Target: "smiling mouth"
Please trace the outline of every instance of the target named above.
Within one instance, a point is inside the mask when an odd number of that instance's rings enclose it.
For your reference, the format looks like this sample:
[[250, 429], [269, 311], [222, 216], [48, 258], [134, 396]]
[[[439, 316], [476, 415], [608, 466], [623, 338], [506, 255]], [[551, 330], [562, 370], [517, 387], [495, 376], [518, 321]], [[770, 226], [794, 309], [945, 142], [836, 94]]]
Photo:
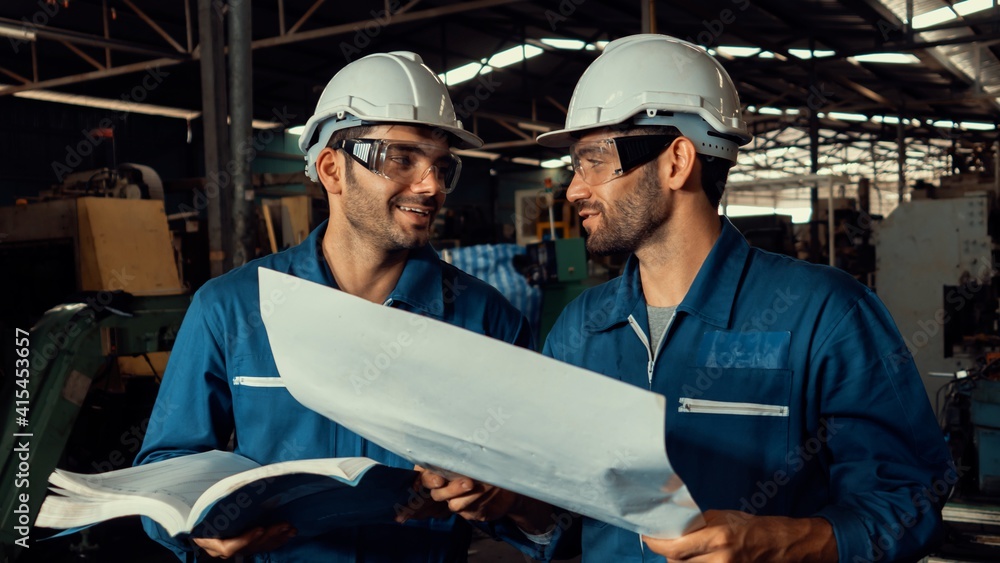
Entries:
[[411, 207], [400, 205], [395, 206], [402, 211], [414, 213], [421, 216], [429, 216], [431, 212]]

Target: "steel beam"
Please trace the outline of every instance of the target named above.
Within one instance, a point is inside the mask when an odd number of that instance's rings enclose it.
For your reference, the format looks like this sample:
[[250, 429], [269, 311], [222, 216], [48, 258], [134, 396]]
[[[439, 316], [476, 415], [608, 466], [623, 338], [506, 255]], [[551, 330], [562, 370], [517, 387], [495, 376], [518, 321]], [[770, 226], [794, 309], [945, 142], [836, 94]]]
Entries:
[[105, 67], [93, 58], [81, 50], [77, 47], [68, 42], [64, 41], [58, 41], [82, 59], [93, 66], [99, 70], [104, 70]]
[[253, 114], [252, 93], [251, 0], [230, 0], [228, 16], [229, 44], [228, 48], [231, 151], [234, 165], [230, 168], [232, 179], [232, 238], [232, 248], [231, 261], [226, 261], [229, 268], [239, 267], [253, 258], [253, 213], [251, 202], [253, 195], [250, 169], [252, 149], [252, 126]]
[[[184, 60], [188, 59], [186, 54], [164, 49], [108, 38], [101, 37], [74, 31], [43, 26], [36, 26], [32, 24], [29, 30], [35, 34], [35, 39], [47, 39], [55, 41], [65, 41], [79, 45], [85, 45], [141, 54], [147, 56], [173, 58]], [[0, 24], [2, 24], [20, 29], [26, 27], [24, 22], [7, 18], [0, 17]]]
[[0, 96], [7, 95], [23, 91], [34, 90], [56, 87], [85, 82], [90, 80], [115, 76], [178, 64], [185, 61], [173, 59], [158, 59], [126, 65], [64, 77], [41, 81], [35, 81], [21, 85], [4, 87], [0, 88]]
[[4, 74], [19, 81], [23, 83], [29, 83], [32, 81], [27, 78], [20, 75], [4, 68], [0, 67], [0, 73]]
[[316, 0], [314, 3], [305, 13], [288, 31], [286, 35], [290, 35], [295, 34], [300, 27], [306, 23], [313, 14], [326, 0]]
[[135, 12], [137, 16], [150, 26], [153, 30], [163, 38], [180, 53], [184, 53], [186, 52], [180, 44], [178, 43], [151, 18], [147, 15], [130, 0], [120, 0]]
[[231, 253], [227, 251], [227, 239], [222, 233], [231, 232], [228, 228], [229, 218], [226, 202], [229, 191], [221, 180], [229, 176], [223, 176], [229, 159], [227, 116], [226, 76], [223, 39], [224, 27], [221, 13], [213, 7], [212, 0], [198, 0], [198, 10], [201, 83], [206, 176], [209, 180], [204, 196], [207, 200], [210, 272], [213, 278], [223, 274], [226, 259]]
[[[524, 1], [526, 0], [477, 0], [446, 6], [426, 9], [415, 12], [388, 16], [387, 21], [380, 23], [383, 27], [476, 10]], [[258, 40], [252, 43], [253, 49], [257, 49], [289, 44], [332, 36], [355, 32], [358, 26], [371, 22], [372, 20], [359, 21], [298, 33], [291, 33], [281, 36]]]

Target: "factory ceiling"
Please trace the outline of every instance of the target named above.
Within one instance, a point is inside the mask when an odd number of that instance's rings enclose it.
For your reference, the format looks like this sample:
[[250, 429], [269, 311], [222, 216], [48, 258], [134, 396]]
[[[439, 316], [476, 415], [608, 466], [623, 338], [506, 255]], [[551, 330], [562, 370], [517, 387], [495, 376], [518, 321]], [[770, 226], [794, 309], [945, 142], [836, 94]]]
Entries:
[[[431, 68], [443, 73], [466, 124], [487, 140], [486, 152], [512, 158], [546, 161], [563, 155], [532, 142], [537, 133], [561, 125], [576, 80], [609, 40], [642, 31], [645, 20], [656, 30], [704, 45], [721, 60], [738, 86], [759, 150], [774, 149], [774, 141], [807, 132], [811, 115], [816, 114], [820, 143], [839, 147], [865, 142], [879, 148], [902, 137], [940, 145], [995, 139], [1000, 110], [1000, 10], [992, 0], [679, 0], [653, 2], [608, 0], [472, 0], [463, 2], [436, 0], [343, 1], [339, 0], [252, 0], [254, 118], [262, 122], [304, 123], [329, 78], [348, 62], [369, 53], [394, 50], [415, 50]], [[201, 109], [198, 0], [4, 0], [0, 12], [0, 95], [87, 102], [110, 100], [151, 107], [197, 124]], [[225, 9], [222, 0], [213, 0], [211, 9]]]

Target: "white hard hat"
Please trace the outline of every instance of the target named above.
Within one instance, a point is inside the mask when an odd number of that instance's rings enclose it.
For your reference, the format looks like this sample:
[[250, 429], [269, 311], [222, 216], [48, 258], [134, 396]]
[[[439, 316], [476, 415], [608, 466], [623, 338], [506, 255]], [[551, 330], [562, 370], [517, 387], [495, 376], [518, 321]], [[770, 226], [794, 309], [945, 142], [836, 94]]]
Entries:
[[694, 142], [698, 153], [736, 161], [739, 146], [749, 143], [752, 138], [741, 116], [739, 97], [731, 78], [719, 62], [698, 46], [669, 36], [654, 34], [641, 34], [618, 39], [608, 44], [601, 55], [590, 65], [578, 82], [568, 108], [565, 129], [546, 133], [537, 138], [540, 145], [552, 147], [569, 146], [587, 130], [632, 122], [636, 125], [672, 125]]
[[430, 126], [442, 130], [457, 139], [458, 148], [479, 148], [484, 142], [475, 135], [465, 130], [457, 117], [447, 89], [435, 73], [428, 68], [416, 53], [402, 51], [368, 55], [347, 65], [331, 79], [321, 95], [314, 114], [307, 122], [299, 141], [299, 148], [306, 156], [306, 174], [314, 181], [318, 181], [315, 166], [316, 158], [327, 145], [333, 133], [340, 129], [362, 125], [389, 123]]

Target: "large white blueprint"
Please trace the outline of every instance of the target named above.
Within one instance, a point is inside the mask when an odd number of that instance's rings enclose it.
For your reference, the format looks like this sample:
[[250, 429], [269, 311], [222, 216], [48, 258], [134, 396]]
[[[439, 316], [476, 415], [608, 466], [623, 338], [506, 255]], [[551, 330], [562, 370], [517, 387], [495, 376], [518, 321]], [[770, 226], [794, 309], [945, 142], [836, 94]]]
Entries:
[[327, 287], [263, 268], [259, 269], [261, 310], [277, 368], [289, 392], [302, 404], [416, 464], [463, 474], [636, 532], [665, 538], [675, 537], [700, 524], [699, 511], [666, 457], [664, 434], [665, 398], [659, 395], [436, 320], [376, 304]]

